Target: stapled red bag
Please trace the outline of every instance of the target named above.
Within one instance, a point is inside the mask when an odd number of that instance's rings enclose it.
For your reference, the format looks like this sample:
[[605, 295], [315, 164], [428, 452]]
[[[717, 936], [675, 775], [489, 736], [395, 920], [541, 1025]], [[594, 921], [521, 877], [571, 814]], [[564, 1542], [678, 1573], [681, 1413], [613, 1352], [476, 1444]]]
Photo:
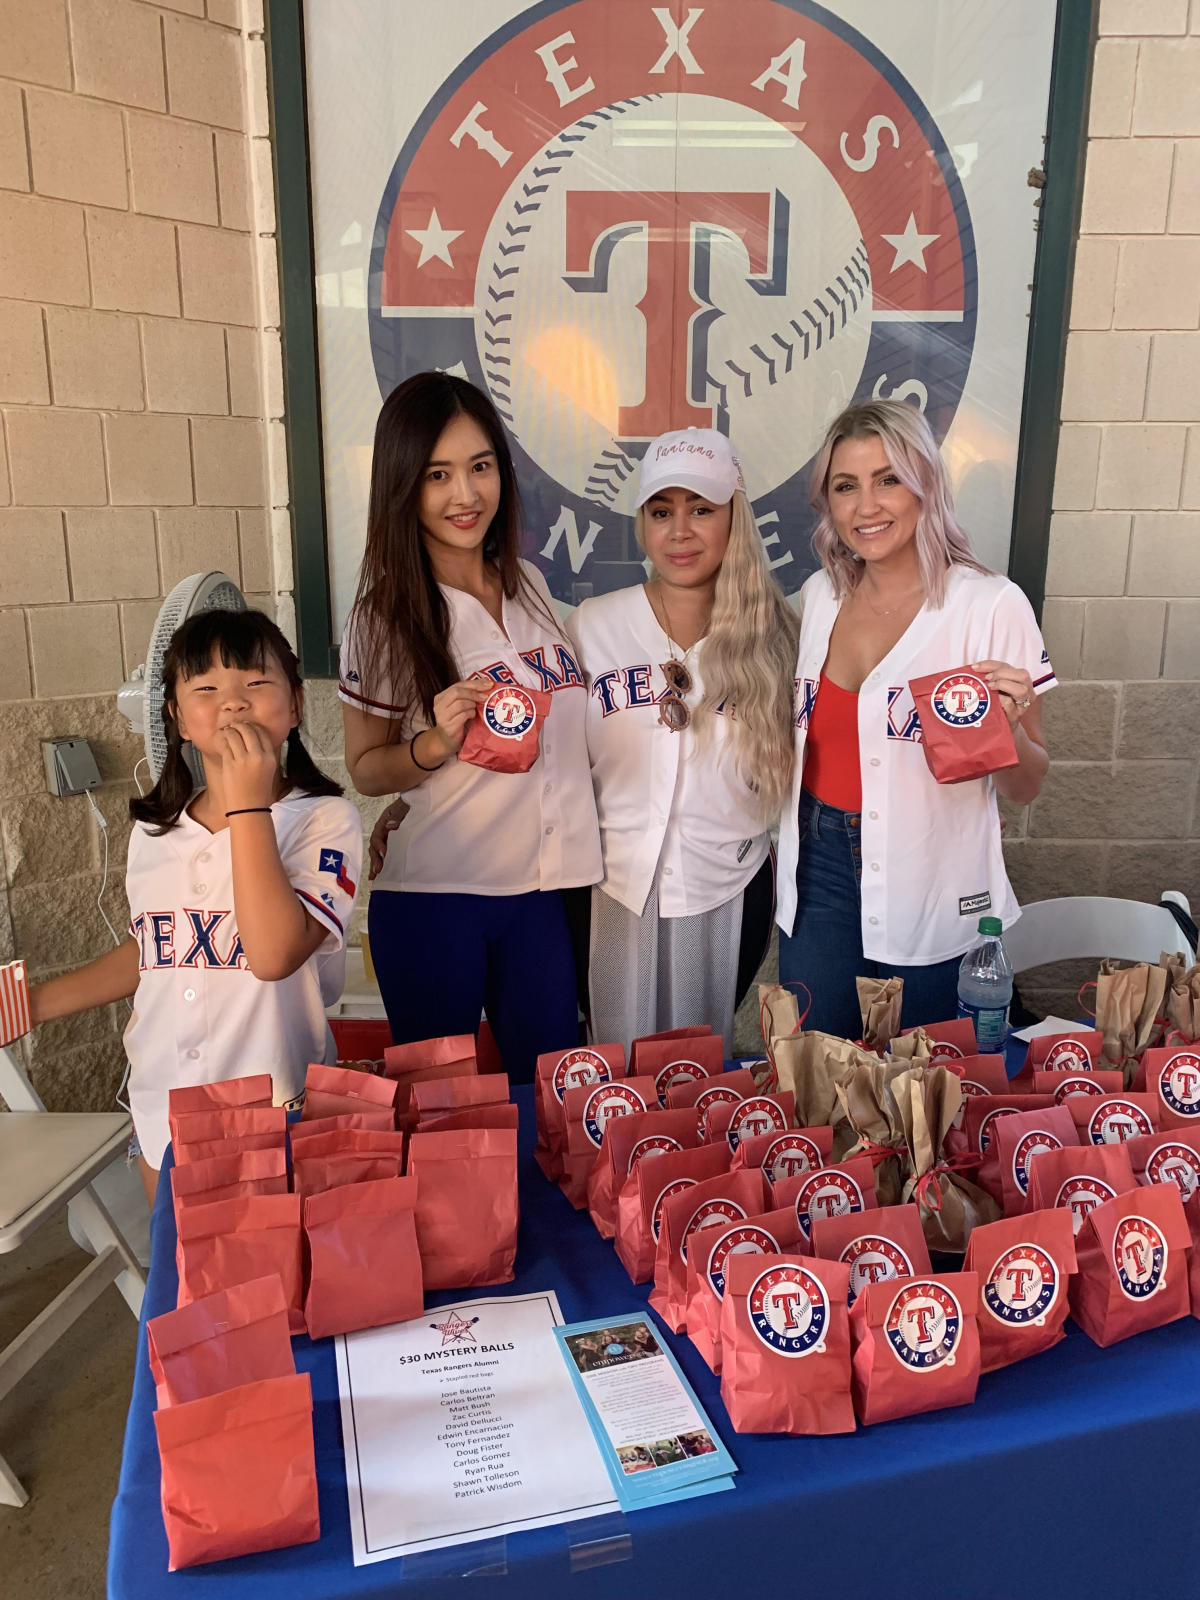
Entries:
[[823, 1126], [788, 1130], [784, 1133], [771, 1132], [741, 1138], [733, 1154], [732, 1169], [736, 1170], [746, 1167], [761, 1167], [770, 1183], [774, 1184], [788, 1177], [800, 1176], [826, 1165], [832, 1156], [833, 1127]]
[[176, 1218], [183, 1206], [261, 1194], [286, 1193], [288, 1187], [285, 1149], [281, 1146], [271, 1149], [250, 1151], [189, 1163], [171, 1168], [171, 1185]]
[[649, 1110], [658, 1104], [653, 1079], [649, 1077], [631, 1077], [610, 1083], [601, 1083], [588, 1088], [567, 1090], [563, 1103], [566, 1141], [560, 1187], [575, 1209], [582, 1209], [588, 1203], [588, 1182], [594, 1165], [600, 1153], [607, 1125], [614, 1119]]
[[301, 1121], [290, 1126], [288, 1132], [289, 1141], [294, 1155], [298, 1153], [299, 1147], [310, 1138], [344, 1131], [392, 1132], [396, 1131], [396, 1116], [392, 1109], [377, 1111], [362, 1111], [338, 1114]]
[[1066, 1106], [1051, 1106], [1002, 1118], [994, 1124], [994, 1147], [998, 1164], [999, 1194], [995, 1195], [1007, 1216], [1018, 1215], [1029, 1209], [1029, 1174], [1031, 1162], [1043, 1152], [1079, 1145], [1079, 1137], [1071, 1112]]
[[614, 1243], [617, 1255], [634, 1283], [643, 1283], [652, 1279], [658, 1238], [661, 1232], [663, 1212], [667, 1200], [688, 1187], [729, 1170], [730, 1154], [726, 1146], [697, 1145], [679, 1151], [651, 1154], [631, 1166], [630, 1175], [618, 1197], [616, 1230]]
[[429, 1117], [463, 1109], [507, 1103], [510, 1099], [508, 1074], [501, 1073], [419, 1082], [412, 1087], [412, 1102], [420, 1123]]
[[418, 1181], [412, 1177], [396, 1177], [358, 1183], [307, 1197], [304, 1204], [304, 1224], [311, 1262], [304, 1315], [309, 1335], [316, 1338], [412, 1319], [423, 1311], [423, 1279], [414, 1218]]
[[660, 1107], [666, 1107], [668, 1090], [678, 1085], [715, 1079], [722, 1077], [724, 1063], [723, 1040], [720, 1035], [707, 1033], [678, 1039], [649, 1039], [638, 1041], [634, 1070], [640, 1076], [654, 1077]]
[[784, 1207], [713, 1228], [690, 1248], [687, 1267], [685, 1317], [687, 1334], [714, 1373], [720, 1373], [722, 1363], [720, 1326], [728, 1260], [734, 1255], [795, 1253], [804, 1256], [808, 1251], [793, 1207]]
[[384, 1077], [408, 1086], [423, 1081], [476, 1075], [477, 1071], [476, 1042], [472, 1034], [444, 1036], [387, 1047], [384, 1053]]
[[795, 1208], [802, 1233], [807, 1243], [811, 1236], [811, 1218], [816, 1217], [832, 1217], [879, 1208], [874, 1183], [874, 1168], [870, 1156], [856, 1156], [801, 1176], [783, 1179], [772, 1186], [772, 1201], [775, 1206], [792, 1204]]
[[842, 1264], [793, 1254], [761, 1256], [739, 1255], [729, 1258], [721, 1317], [721, 1396], [735, 1431], [815, 1435], [854, 1432], [855, 1418], [851, 1390], [851, 1340], [846, 1300], [849, 1269]]
[[174, 1147], [176, 1165], [223, 1155], [233, 1155], [249, 1150], [283, 1148], [287, 1114], [284, 1107], [241, 1108], [176, 1114], [176, 1135], [179, 1141]]
[[534, 1155], [545, 1176], [553, 1182], [561, 1176], [566, 1137], [562, 1099], [568, 1089], [585, 1087], [626, 1077], [625, 1047], [619, 1043], [545, 1053], [537, 1058], [534, 1086], [537, 1138]]
[[1013, 735], [998, 695], [988, 687], [983, 678], [966, 666], [944, 673], [935, 673], [908, 681], [920, 727], [922, 747], [929, 770], [939, 784], [952, 784], [979, 778], [1016, 765], [1018, 761]]
[[1120, 1092], [1123, 1087], [1123, 1074], [1119, 1071], [1085, 1071], [1077, 1072], [1060, 1070], [1050, 1071], [1039, 1069], [1033, 1072], [1031, 1081], [1033, 1093], [1041, 1095], [1049, 1094], [1055, 1105], [1063, 1105], [1072, 1095], [1100, 1098]]
[[1200, 1130], [1180, 1129], [1169, 1133], [1139, 1136], [1126, 1142], [1123, 1149], [1127, 1152], [1136, 1181], [1143, 1185], [1171, 1182], [1177, 1186], [1185, 1203], [1200, 1189]]
[[853, 1391], [858, 1419], [869, 1425], [900, 1417], [974, 1402], [980, 1371], [980, 1353], [977, 1320], [979, 1281], [976, 1272], [926, 1275], [868, 1286], [859, 1294], [850, 1313], [853, 1354]]
[[636, 1038], [632, 1041], [629, 1060], [630, 1075], [646, 1075], [640, 1061], [641, 1050], [646, 1046], [662, 1041], [678, 1041], [710, 1036], [713, 1029], [708, 1025], [695, 1025], [672, 1029], [662, 1030], [653, 1034]]
[[551, 710], [552, 693], [513, 684], [500, 684], [478, 705], [458, 754], [458, 760], [500, 773], [517, 774], [527, 772], [538, 758], [541, 726]]
[[688, 1188], [665, 1200], [655, 1254], [654, 1283], [649, 1303], [674, 1333], [683, 1332], [686, 1320], [687, 1268], [690, 1247], [704, 1248], [699, 1236], [706, 1230], [762, 1212], [768, 1199], [767, 1188], [761, 1169], [736, 1172], [727, 1171]]
[[154, 1416], [162, 1467], [162, 1510], [168, 1541], [170, 1571], [218, 1560], [318, 1540], [320, 1529], [314, 1451], [310, 1377], [305, 1373], [266, 1379], [157, 1411]]
[[273, 1081], [269, 1072], [210, 1083], [183, 1086], [169, 1090], [168, 1098], [168, 1121], [172, 1145], [179, 1145], [175, 1122], [179, 1116], [199, 1112], [245, 1108], [251, 1109], [271, 1107], [273, 1103]]
[[300, 1212], [300, 1198], [296, 1195], [280, 1194], [228, 1200], [184, 1209], [179, 1220], [180, 1266], [178, 1306], [182, 1307], [196, 1299], [260, 1277], [278, 1274], [287, 1300], [291, 1331], [303, 1332]]
[[289, 1333], [288, 1310], [281, 1281], [274, 1274], [204, 1296], [179, 1309], [147, 1321], [148, 1354], [159, 1408], [184, 1403], [264, 1379], [287, 1376], [295, 1371]]
[[812, 1250], [816, 1257], [839, 1262], [849, 1268], [848, 1303], [852, 1305], [860, 1292], [870, 1284], [893, 1278], [918, 1276], [930, 1273], [931, 1265], [918, 1207], [912, 1204], [875, 1208], [869, 1215], [854, 1214], [812, 1219]]
[[396, 1086], [385, 1078], [343, 1067], [310, 1064], [307, 1068], [302, 1122], [354, 1112], [395, 1112]]
[[519, 1222], [516, 1132], [507, 1130], [483, 1129], [443, 1133], [415, 1133], [410, 1139], [408, 1171], [417, 1181], [416, 1229], [426, 1290], [473, 1287], [512, 1280]]
[[1080, 1144], [1039, 1152], [1030, 1167], [1029, 1208], [1036, 1211], [1061, 1207], [1071, 1213], [1074, 1234], [1078, 1234], [1085, 1218], [1096, 1206], [1134, 1188], [1135, 1184], [1126, 1146]]
[[719, 1104], [708, 1109], [705, 1118], [705, 1137], [710, 1143], [723, 1139], [735, 1154], [743, 1137], [785, 1133], [794, 1123], [794, 1091], [788, 1090], [769, 1095], [753, 1094], [733, 1104]]
[[1048, 1349], [1065, 1337], [1062, 1330], [1068, 1311], [1068, 1284], [1076, 1264], [1072, 1220], [1064, 1209], [1036, 1209], [1019, 1216], [977, 1226], [970, 1234], [963, 1269], [977, 1273], [980, 1286], [978, 1324], [981, 1370], [984, 1374]]
[[512, 1103], [505, 1103], [467, 1108], [422, 1119], [418, 1127], [420, 1132], [450, 1131], [458, 1129], [489, 1128], [517, 1130], [519, 1123], [519, 1107]]
[[1105, 1346], [1187, 1315], [1190, 1309], [1189, 1272], [1190, 1232], [1179, 1191], [1172, 1183], [1137, 1188], [1091, 1210], [1076, 1240], [1077, 1272], [1070, 1285], [1070, 1307], [1073, 1318], [1096, 1344]]
[[692, 1113], [686, 1108], [674, 1111], [652, 1110], [613, 1119], [606, 1129], [599, 1156], [591, 1172], [588, 1185], [588, 1207], [591, 1218], [602, 1238], [613, 1238], [616, 1228], [618, 1196], [640, 1161], [646, 1157], [695, 1147], [697, 1139]]
[[1036, 1036], [1030, 1041], [1023, 1070], [1065, 1071], [1075, 1073], [1094, 1072], [1102, 1066], [1103, 1032], [1092, 1029], [1080, 1029], [1055, 1034]]
[[1190, 1044], [1181, 1048], [1176, 1046], [1147, 1048], [1133, 1082], [1134, 1089], [1148, 1092], [1154, 1096], [1159, 1125], [1164, 1129], [1179, 1128], [1193, 1129], [1200, 1128], [1200, 1045]]
[[1152, 1094], [1125, 1091], [1099, 1098], [1071, 1096], [1066, 1102], [1079, 1130], [1080, 1143], [1089, 1142], [1097, 1145], [1123, 1143], [1134, 1137], [1159, 1131], [1157, 1102]]
[[306, 1139], [293, 1146], [293, 1186], [296, 1193], [304, 1197], [347, 1184], [399, 1176], [403, 1170], [404, 1134], [397, 1132], [345, 1129]]

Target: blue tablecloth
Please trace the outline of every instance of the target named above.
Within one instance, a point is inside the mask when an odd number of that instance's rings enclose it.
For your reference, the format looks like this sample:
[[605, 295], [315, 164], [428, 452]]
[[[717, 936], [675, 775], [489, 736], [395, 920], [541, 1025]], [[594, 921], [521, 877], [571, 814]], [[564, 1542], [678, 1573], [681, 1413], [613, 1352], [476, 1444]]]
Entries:
[[[844, 1437], [809, 1439], [738, 1435], [729, 1425], [715, 1380], [685, 1337], [667, 1339], [740, 1468], [734, 1491], [586, 1525], [574, 1524], [357, 1568], [352, 1563], [333, 1341], [293, 1340], [297, 1369], [311, 1373], [322, 1537], [318, 1543], [169, 1574], [144, 1320], [176, 1303], [175, 1230], [164, 1180], [152, 1222], [152, 1257], [118, 1494], [112, 1511], [109, 1574], [110, 1600], [160, 1600], [204, 1588], [224, 1600], [319, 1600], [406, 1595], [441, 1600], [464, 1573], [476, 1574], [469, 1594], [535, 1600], [566, 1586], [582, 1600], [633, 1592], [664, 1597], [726, 1596], [749, 1583], [757, 1594], [825, 1593], [839, 1600], [877, 1600], [880, 1593], [938, 1590], [958, 1600], [1005, 1600], [1016, 1589], [1043, 1600], [1111, 1600], [1198, 1593], [1200, 1546], [1189, 1507], [1200, 1421], [1200, 1324], [1190, 1318], [1101, 1351], [1069, 1322], [1067, 1340], [1040, 1357], [983, 1378], [974, 1406], [888, 1423]], [[516, 1280], [496, 1294], [555, 1288], [567, 1320], [614, 1315], [645, 1305], [647, 1290], [632, 1288], [610, 1245], [543, 1179], [530, 1155], [534, 1135], [531, 1090], [515, 1090], [521, 1110], [521, 1225]], [[469, 1297], [442, 1293], [431, 1304]]]

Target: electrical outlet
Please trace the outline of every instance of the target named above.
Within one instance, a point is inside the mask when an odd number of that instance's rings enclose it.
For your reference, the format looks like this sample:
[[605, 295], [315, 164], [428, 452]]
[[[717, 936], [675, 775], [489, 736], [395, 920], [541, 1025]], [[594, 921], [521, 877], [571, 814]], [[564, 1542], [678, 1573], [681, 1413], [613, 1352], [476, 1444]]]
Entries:
[[60, 796], [82, 793], [98, 787], [101, 781], [96, 762], [87, 739], [79, 737], [68, 737], [41, 741], [48, 785], [51, 793]]

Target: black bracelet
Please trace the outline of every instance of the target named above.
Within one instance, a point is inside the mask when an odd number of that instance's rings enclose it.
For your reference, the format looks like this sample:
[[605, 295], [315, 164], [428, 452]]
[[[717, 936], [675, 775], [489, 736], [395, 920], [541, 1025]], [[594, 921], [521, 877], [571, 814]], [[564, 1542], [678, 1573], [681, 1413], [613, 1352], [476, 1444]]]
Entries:
[[235, 815], [243, 814], [270, 813], [272, 807], [264, 806], [265, 807], [238, 808], [224, 813], [227, 819]]
[[429, 773], [439, 770], [441, 766], [445, 765], [445, 759], [433, 767], [427, 767], [419, 761], [415, 754], [415, 740], [421, 733], [429, 730], [421, 728], [409, 741], [409, 755], [413, 763], [419, 770]]

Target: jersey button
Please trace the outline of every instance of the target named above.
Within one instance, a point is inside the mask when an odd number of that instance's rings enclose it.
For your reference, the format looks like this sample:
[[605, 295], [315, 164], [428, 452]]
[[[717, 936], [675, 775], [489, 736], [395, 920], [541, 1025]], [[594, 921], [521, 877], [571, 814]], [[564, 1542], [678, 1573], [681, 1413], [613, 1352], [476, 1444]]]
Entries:
[[188, 987], [183, 993], [183, 997], [186, 1001], [191, 1002], [195, 1000], [196, 996], [196, 991], [192, 988]]
[[200, 1054], [199, 1049], [193, 1048], [188, 1050], [187, 1054], [188, 1058], [194, 1060], [199, 1058]]
[[207, 863], [210, 859], [210, 852], [206, 850], [198, 855], [196, 859], [200, 863]]
[[552, 793], [554, 786], [552, 782], [548, 782], [544, 787], [544, 793], [548, 795]]
[[554, 831], [553, 825], [546, 827], [544, 831], [546, 836], [552, 835]]
[[193, 885], [193, 892], [198, 895], [205, 893], [208, 885], [201, 883]]
[[874, 926], [878, 924], [878, 918], [874, 916], [870, 916], [868, 920], [870, 924]]
[[881, 763], [879, 758], [871, 758], [870, 765], [874, 767], [879, 767]]
[[881, 870], [880, 864], [874, 861], [871, 865], [871, 870], [877, 872]]
[[673, 875], [673, 869], [668, 866], [663, 869], [664, 876]]
[[878, 820], [878, 812], [872, 810], [869, 814], [869, 818], [872, 820]]

